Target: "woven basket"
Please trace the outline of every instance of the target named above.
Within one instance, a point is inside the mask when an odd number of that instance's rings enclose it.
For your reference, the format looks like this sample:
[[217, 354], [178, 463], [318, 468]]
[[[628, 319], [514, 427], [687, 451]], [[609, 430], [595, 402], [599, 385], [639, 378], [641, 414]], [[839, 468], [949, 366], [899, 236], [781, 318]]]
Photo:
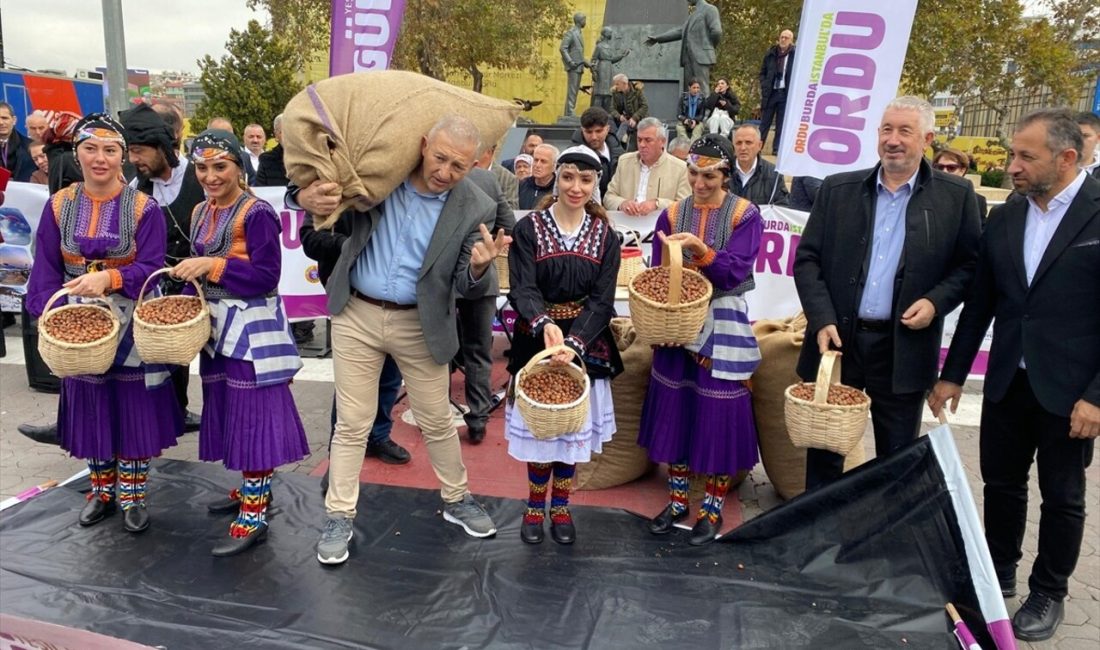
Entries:
[[[39, 322], [38, 350], [43, 360], [54, 374], [59, 377], [65, 377], [81, 375], [97, 375], [106, 373], [112, 365], [117, 351], [120, 328], [120, 320], [113, 306], [106, 300], [98, 299], [105, 307], [83, 303], [67, 305], [52, 309], [53, 304], [61, 297], [70, 293], [69, 288], [62, 288], [48, 300]], [[45, 325], [53, 315], [72, 308], [90, 306], [104, 310], [110, 315], [113, 325], [110, 333], [99, 340], [87, 343], [72, 343], [63, 341], [50, 335]]]
[[871, 402], [869, 396], [863, 403], [855, 405], [833, 405], [826, 403], [830, 384], [839, 384], [841, 363], [839, 354], [834, 351], [828, 351], [822, 355], [816, 379], [814, 400], [810, 401], [794, 397], [791, 391], [801, 384], [794, 384], [785, 390], [785, 422], [792, 442], [796, 447], [822, 449], [846, 456], [860, 443], [865, 431]]
[[[585, 369], [583, 360], [569, 346], [559, 345], [538, 352], [517, 374], [515, 384], [516, 403], [523, 418], [533, 435], [539, 439], [552, 439], [567, 433], [579, 432], [583, 426], [588, 413], [591, 384]], [[584, 385], [581, 397], [569, 404], [554, 405], [537, 402], [528, 396], [521, 388], [523, 378], [531, 374], [535, 375], [547, 372], [551, 369], [549, 357], [564, 351], [572, 353], [582, 363], [579, 367], [573, 364], [562, 366], [554, 366], [554, 370], [563, 368]]]
[[621, 261], [617, 278], [617, 286], [629, 286], [630, 282], [634, 276], [646, 269], [644, 262], [642, 249], [637, 247], [623, 247], [621, 250]]
[[[652, 269], [644, 270], [632, 279], [629, 285], [629, 309], [637, 334], [637, 340], [646, 345], [686, 345], [695, 341], [704, 325], [713, 291], [713, 286], [703, 275], [695, 271], [683, 268], [681, 246], [679, 242], [663, 241], [662, 265], [669, 268], [670, 280], [669, 303], [659, 303], [639, 293], [635, 288], [636, 282]], [[682, 274], [693, 274], [702, 279], [706, 286], [705, 295], [691, 302], [681, 303]]]
[[[171, 269], [162, 268], [149, 275], [142, 287], [141, 292], [134, 310], [133, 325], [134, 342], [139, 355], [144, 362], [150, 364], [163, 364], [188, 365], [205, 345], [211, 334], [210, 312], [201, 288], [198, 282], [192, 280], [202, 305], [199, 314], [185, 322], [170, 325], [150, 324], [139, 317], [138, 310], [145, 301], [145, 293], [150, 281], [156, 276]], [[179, 300], [183, 296], [166, 296], [153, 299], [159, 301]]]
[[508, 254], [508, 248], [506, 245], [498, 254], [494, 259], [494, 263], [497, 273], [499, 290], [503, 291], [510, 290]]

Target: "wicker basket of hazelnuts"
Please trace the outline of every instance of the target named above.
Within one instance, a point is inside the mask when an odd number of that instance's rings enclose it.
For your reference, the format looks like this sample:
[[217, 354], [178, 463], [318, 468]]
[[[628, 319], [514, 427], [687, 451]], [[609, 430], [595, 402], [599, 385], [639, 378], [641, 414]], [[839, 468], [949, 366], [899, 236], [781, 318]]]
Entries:
[[661, 266], [641, 271], [629, 281], [629, 309], [637, 334], [637, 341], [645, 345], [686, 345], [695, 341], [704, 325], [713, 291], [713, 286], [701, 273], [683, 267], [682, 247], [678, 241], [665, 241]]
[[864, 436], [871, 401], [868, 395], [862, 391], [839, 383], [840, 373], [840, 355], [834, 351], [827, 351], [822, 356], [815, 383], [796, 383], [785, 390], [785, 421], [792, 442], [796, 447], [823, 449], [844, 455], [852, 451]]
[[200, 285], [192, 280], [197, 292], [196, 296], [172, 295], [145, 300], [146, 288], [154, 277], [170, 269], [160, 269], [149, 275], [143, 287], [135, 309], [133, 324], [134, 343], [140, 357], [146, 363], [188, 365], [204, 346], [209, 338], [211, 331], [210, 314]]
[[39, 334], [38, 349], [43, 360], [57, 377], [104, 374], [111, 367], [117, 352], [120, 321], [111, 304], [105, 300], [96, 299], [100, 304], [75, 303], [53, 308], [55, 301], [70, 293], [69, 288], [63, 288], [50, 296], [38, 324]]
[[[583, 360], [569, 346], [559, 345], [540, 351], [517, 373], [515, 386], [516, 404], [528, 427], [537, 439], [550, 439], [569, 433], [580, 431], [584, 424], [589, 407], [590, 380], [585, 370]], [[552, 363], [549, 358], [560, 352], [571, 352], [582, 365]]]

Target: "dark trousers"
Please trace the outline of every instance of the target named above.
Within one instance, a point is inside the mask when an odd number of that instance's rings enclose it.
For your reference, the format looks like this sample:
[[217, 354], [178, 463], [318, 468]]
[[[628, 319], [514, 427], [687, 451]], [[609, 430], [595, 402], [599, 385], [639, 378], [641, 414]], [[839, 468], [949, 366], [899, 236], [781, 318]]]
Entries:
[[492, 404], [490, 381], [492, 366], [491, 350], [492, 346], [492, 327], [496, 309], [496, 296], [487, 296], [472, 300], [457, 299], [459, 336], [461, 345], [455, 360], [464, 370], [466, 403], [470, 411], [463, 416], [467, 426], [473, 428], [482, 428], [486, 426]]
[[[843, 374], [842, 383], [865, 390], [871, 399], [871, 415], [877, 457], [885, 457], [917, 438], [925, 396], [923, 392], [897, 394], [892, 391], [893, 361], [893, 337], [889, 327], [882, 331], [857, 330], [854, 340], [844, 341]], [[806, 489], [811, 490], [836, 480], [843, 474], [844, 456], [825, 450], [807, 449]]]
[[186, 411], [189, 404], [188, 392], [189, 378], [189, 367], [185, 366], [173, 366], [170, 375], [177, 401], [183, 411]]
[[[378, 408], [371, 431], [368, 438], [368, 446], [381, 443], [389, 439], [393, 425], [392, 410], [397, 400], [403, 379], [399, 369], [393, 358], [387, 355], [383, 365], [379, 380]], [[331, 410], [330, 433], [330, 446], [337, 418], [336, 400], [334, 395]]]
[[1094, 441], [1069, 437], [1069, 419], [1046, 411], [1035, 397], [1025, 370], [1019, 369], [1001, 402], [983, 401], [980, 436], [980, 462], [984, 488], [984, 519], [987, 541], [997, 573], [1013, 573], [1022, 555], [1021, 547], [1026, 525], [1029, 472], [1033, 459], [1037, 460], [1038, 481], [1042, 500], [1040, 509], [1038, 551], [1029, 579], [1029, 588], [1059, 599], [1066, 596], [1068, 579], [1076, 566], [1082, 542], [1085, 517], [1085, 470], [1092, 458]]
[[762, 143], [766, 143], [768, 133], [774, 116], [775, 124], [775, 135], [772, 147], [773, 155], [777, 152], [782, 131], [787, 95], [787, 89], [772, 90], [766, 105], [762, 106], [760, 128]]

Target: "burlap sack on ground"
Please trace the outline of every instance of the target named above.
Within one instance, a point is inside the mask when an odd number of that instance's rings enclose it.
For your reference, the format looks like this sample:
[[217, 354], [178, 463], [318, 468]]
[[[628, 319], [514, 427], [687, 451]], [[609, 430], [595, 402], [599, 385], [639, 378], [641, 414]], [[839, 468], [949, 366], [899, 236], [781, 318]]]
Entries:
[[[797, 362], [806, 332], [807, 322], [803, 314], [780, 320], [761, 320], [752, 325], [763, 359], [752, 378], [754, 413], [758, 431], [761, 457], [767, 476], [780, 496], [785, 499], [790, 499], [805, 491], [805, 473], [806, 451], [795, 447], [791, 442], [784, 419], [785, 391], [789, 386], [800, 381], [796, 371]], [[849, 470], [863, 463], [866, 457], [861, 443], [845, 460], [845, 469]]]
[[624, 372], [611, 381], [611, 385], [617, 430], [613, 438], [603, 446], [603, 453], [594, 454], [590, 462], [579, 465], [575, 480], [577, 489], [594, 490], [618, 486], [638, 479], [651, 467], [645, 450], [637, 445], [642, 409], [650, 377], [653, 353], [650, 346], [634, 342], [636, 336], [630, 318], [614, 318], [611, 325], [625, 368]]
[[[310, 85], [287, 103], [282, 122], [284, 157], [288, 179], [300, 188], [317, 180], [338, 182], [342, 187], [342, 201], [335, 215], [354, 205], [362, 209], [376, 205], [394, 190], [416, 168], [420, 158], [421, 139], [440, 118], [453, 113], [468, 118], [479, 128], [482, 142], [497, 142], [513, 123], [520, 109], [516, 104], [467, 90], [412, 72], [389, 70], [339, 75]], [[330, 227], [335, 220], [332, 215], [314, 215], [317, 228]]]

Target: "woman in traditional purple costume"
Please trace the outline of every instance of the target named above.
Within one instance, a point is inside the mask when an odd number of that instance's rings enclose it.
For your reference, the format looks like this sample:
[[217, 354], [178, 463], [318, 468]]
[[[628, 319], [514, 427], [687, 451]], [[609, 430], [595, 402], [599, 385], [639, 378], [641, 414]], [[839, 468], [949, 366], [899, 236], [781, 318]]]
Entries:
[[223, 462], [226, 468], [243, 472], [242, 488], [233, 490], [226, 501], [209, 506], [215, 512], [238, 512], [226, 538], [212, 549], [214, 556], [236, 555], [265, 539], [268, 527], [266, 516], [274, 468], [304, 458], [309, 452], [307, 440], [288, 384], [302, 365], [277, 288], [281, 269], [280, 222], [272, 206], [252, 195], [243, 181], [240, 143], [230, 132], [208, 129], [193, 141], [192, 160], [207, 197], [192, 213], [192, 257], [175, 266], [172, 275], [185, 281], [200, 280], [212, 314], [212, 335], [200, 356], [200, 373], [203, 384], [203, 406], [199, 450], [201, 460]]
[[[689, 542], [698, 546], [714, 540], [721, 528], [721, 509], [734, 473], [752, 468], [758, 460], [756, 432], [747, 382], [761, 359], [749, 322], [744, 294], [755, 286], [751, 272], [758, 253], [763, 226], [758, 207], [726, 190], [734, 159], [732, 146], [724, 136], [710, 133], [693, 143], [687, 161], [694, 196], [673, 204], [659, 216], [656, 227], [660, 240], [680, 241], [685, 253], [685, 265], [702, 273], [714, 286], [705, 326], [695, 342], [685, 347], [666, 347], [655, 350], [650, 383], [643, 409], [639, 440], [653, 461], [669, 463], [670, 504], [648, 524], [652, 534], [670, 533], [675, 522], [687, 516], [690, 472], [706, 473], [706, 493]], [[654, 246], [653, 265], [661, 262], [661, 247]]]
[[92, 526], [122, 507], [124, 529], [141, 533], [150, 523], [144, 500], [150, 459], [173, 445], [182, 429], [182, 418], [166, 369], [141, 363], [133, 344], [131, 318], [136, 299], [148, 276], [163, 265], [166, 247], [166, 221], [155, 200], [126, 186], [122, 179], [122, 163], [126, 149], [122, 126], [105, 114], [92, 114], [82, 119], [75, 127], [75, 155], [85, 180], [54, 193], [45, 207], [37, 229], [34, 267], [28, 284], [27, 307], [32, 316], [40, 317], [52, 295], [63, 287], [70, 289], [69, 300], [104, 296], [122, 317], [120, 343], [112, 367], [103, 375], [82, 375], [63, 378], [59, 402], [58, 431], [61, 447], [88, 463], [92, 489], [78, 519], [81, 526]]

